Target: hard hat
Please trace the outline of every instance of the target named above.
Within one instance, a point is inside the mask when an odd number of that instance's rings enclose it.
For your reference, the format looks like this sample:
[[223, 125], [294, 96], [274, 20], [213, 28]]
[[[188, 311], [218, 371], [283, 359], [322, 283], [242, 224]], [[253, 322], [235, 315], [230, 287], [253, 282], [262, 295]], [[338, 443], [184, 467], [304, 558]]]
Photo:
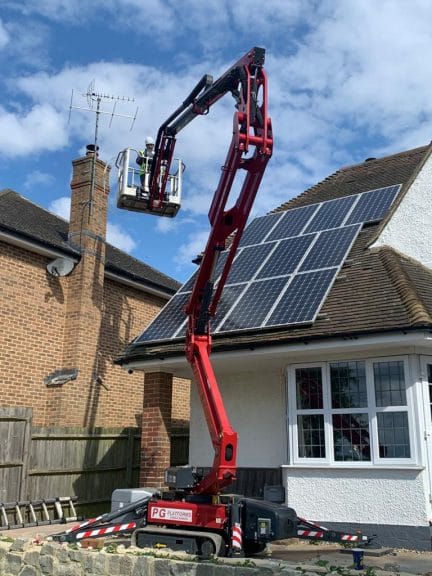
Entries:
[[151, 144], [154, 145], [154, 141], [152, 137], [146, 137], [145, 142], [146, 146], [147, 145]]

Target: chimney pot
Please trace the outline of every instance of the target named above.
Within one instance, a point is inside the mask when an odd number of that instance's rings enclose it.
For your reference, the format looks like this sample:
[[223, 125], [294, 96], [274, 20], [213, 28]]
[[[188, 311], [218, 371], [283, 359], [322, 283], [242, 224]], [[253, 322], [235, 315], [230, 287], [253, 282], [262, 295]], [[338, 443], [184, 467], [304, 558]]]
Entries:
[[94, 154], [96, 151], [96, 156], [99, 149], [99, 146], [92, 144], [88, 144], [86, 147], [87, 152], [86, 153], [87, 156]]

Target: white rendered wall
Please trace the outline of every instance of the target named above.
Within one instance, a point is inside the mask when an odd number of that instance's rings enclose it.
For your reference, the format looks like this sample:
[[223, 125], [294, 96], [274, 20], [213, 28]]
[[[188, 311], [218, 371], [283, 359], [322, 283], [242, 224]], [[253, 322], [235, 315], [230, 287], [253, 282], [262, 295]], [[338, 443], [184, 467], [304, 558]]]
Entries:
[[371, 247], [375, 248], [385, 246], [389, 246], [410, 257], [417, 260], [426, 266], [432, 268], [432, 225], [432, 157], [429, 156], [414, 182], [409, 189], [398, 207], [376, 241]]
[[[260, 374], [256, 372], [220, 377], [219, 384], [229, 418], [233, 427], [239, 435], [239, 441], [237, 463], [239, 467], [277, 467], [286, 462], [287, 431], [285, 425], [286, 402], [285, 397], [285, 385], [283, 376], [279, 373], [273, 373], [266, 371]], [[190, 464], [197, 466], [210, 466], [213, 461], [214, 453], [195, 385], [192, 385], [191, 401]]]
[[425, 500], [423, 470], [359, 469], [307, 469], [283, 467], [284, 484], [286, 489], [288, 507], [294, 508], [299, 516], [315, 522], [343, 522], [416, 526], [429, 525]]

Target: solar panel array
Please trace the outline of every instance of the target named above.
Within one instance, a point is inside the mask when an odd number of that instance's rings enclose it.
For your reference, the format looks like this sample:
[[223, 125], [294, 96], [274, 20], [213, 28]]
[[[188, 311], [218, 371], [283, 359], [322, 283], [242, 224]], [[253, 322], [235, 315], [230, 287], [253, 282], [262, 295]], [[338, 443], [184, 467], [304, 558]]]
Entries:
[[[268, 215], [253, 220], [246, 228], [220, 300], [216, 316], [212, 321], [212, 332], [219, 333], [310, 323], [314, 321], [363, 224], [381, 220], [389, 209], [401, 188], [400, 184]], [[194, 284], [196, 272], [172, 298], [146, 330], [137, 338], [136, 342], [165, 340], [184, 336], [187, 322], [183, 309], [189, 298]], [[216, 268], [215, 278], [216, 282], [226, 256], [223, 251]]]

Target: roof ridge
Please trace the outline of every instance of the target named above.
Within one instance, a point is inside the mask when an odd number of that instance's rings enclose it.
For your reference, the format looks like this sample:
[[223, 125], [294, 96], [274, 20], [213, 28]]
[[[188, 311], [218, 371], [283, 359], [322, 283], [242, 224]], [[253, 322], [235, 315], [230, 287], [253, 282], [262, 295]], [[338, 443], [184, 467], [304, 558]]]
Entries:
[[[292, 200], [296, 199], [301, 198], [308, 194], [322, 185], [322, 183], [327, 182], [333, 179], [342, 172], [345, 168], [340, 168], [334, 172], [318, 182], [314, 184], [299, 194], [291, 198], [287, 201], [282, 204], [271, 211], [268, 214], [276, 213], [282, 211], [286, 211], [286, 207]], [[318, 202], [313, 203], [320, 203], [320, 201], [316, 201]]]
[[0, 191], [0, 196], [4, 194], [5, 195], [8, 193], [12, 194], [18, 197], [23, 201], [41, 210], [63, 222], [70, 223], [68, 219], [61, 216], [57, 213], [25, 196], [14, 190], [10, 189], [4, 189]]
[[389, 159], [394, 158], [400, 156], [407, 156], [418, 153], [422, 149], [426, 150], [427, 148], [431, 146], [431, 143], [424, 145], [415, 147], [408, 150], [404, 150], [383, 156], [368, 159], [367, 161], [363, 160], [363, 161], [351, 164], [344, 166], [338, 170], [342, 172], [351, 169], [355, 167], [367, 164], [369, 168], [371, 162], [379, 162], [386, 161]]
[[[428, 149], [432, 149], [432, 144], [428, 144], [407, 150], [401, 151], [381, 157], [347, 165], [341, 167], [323, 179], [309, 187], [301, 193], [294, 196], [271, 211], [268, 214], [276, 213], [290, 209], [293, 203], [295, 207], [299, 207], [310, 200], [314, 203], [319, 203], [326, 200], [320, 199], [310, 198], [325, 192], [327, 196], [329, 186], [339, 187], [342, 184], [347, 184], [358, 178], [358, 174], [368, 175], [373, 165], [375, 165], [372, 171], [377, 170], [377, 165], [391, 166], [395, 159], [400, 158], [413, 158], [421, 152], [426, 153]], [[376, 186], [348, 192], [343, 195], [350, 195], [382, 187], [383, 186], [377, 184]], [[353, 179], [351, 181], [350, 173]]]
[[6, 196], [8, 194], [19, 194], [14, 191], [14, 190], [7, 188], [0, 190], [0, 197], [2, 196]]
[[397, 291], [411, 319], [413, 326], [421, 325], [432, 322], [432, 317], [429, 313], [407, 273], [403, 268], [399, 258], [403, 255], [387, 245], [379, 249], [379, 256], [390, 279]]

